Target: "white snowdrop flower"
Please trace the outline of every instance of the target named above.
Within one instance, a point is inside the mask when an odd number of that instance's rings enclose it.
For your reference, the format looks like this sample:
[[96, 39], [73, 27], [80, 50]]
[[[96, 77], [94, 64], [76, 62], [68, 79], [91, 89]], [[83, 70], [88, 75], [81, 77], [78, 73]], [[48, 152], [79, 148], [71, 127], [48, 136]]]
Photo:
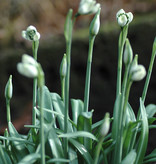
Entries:
[[32, 78], [36, 78], [38, 75], [38, 71], [37, 66], [38, 68], [38, 64], [31, 56], [24, 54], [22, 57], [22, 62], [18, 63], [17, 65], [17, 69], [19, 73], [27, 77]]
[[129, 24], [133, 19], [133, 14], [130, 12], [126, 13], [123, 9], [121, 9], [117, 12], [116, 17], [117, 21], [119, 25], [119, 26], [124, 27], [124, 26]]
[[100, 8], [100, 4], [98, 2], [97, 4], [95, 0], [81, 0], [79, 6], [78, 10], [78, 14], [83, 15], [92, 14], [96, 13], [99, 9]]
[[38, 32], [37, 31], [35, 27], [31, 25], [28, 27], [27, 28], [25, 31], [22, 31], [22, 37], [27, 40], [34, 41], [36, 41], [40, 39], [40, 33]]
[[131, 67], [130, 74], [131, 72], [131, 80], [134, 81], [139, 81], [143, 79], [146, 75], [146, 71], [144, 66], [142, 65], [138, 65]]

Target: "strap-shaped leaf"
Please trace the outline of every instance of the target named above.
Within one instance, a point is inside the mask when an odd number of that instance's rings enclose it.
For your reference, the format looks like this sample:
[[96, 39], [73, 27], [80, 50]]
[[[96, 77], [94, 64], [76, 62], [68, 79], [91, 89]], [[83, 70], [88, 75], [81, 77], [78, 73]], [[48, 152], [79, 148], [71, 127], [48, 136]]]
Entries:
[[83, 109], [84, 105], [82, 100], [76, 99], [71, 99], [72, 113], [73, 120], [76, 125], [78, 120], [79, 115], [83, 112]]
[[156, 105], [154, 104], [150, 104], [146, 106], [146, 109], [147, 117], [150, 118], [154, 116], [156, 112]]
[[[45, 86], [43, 88], [43, 108], [45, 108], [53, 111], [52, 100], [51, 99], [51, 95], [48, 88]], [[44, 117], [48, 123], [51, 123], [54, 118], [54, 115], [51, 113], [44, 111]], [[38, 96], [38, 103], [40, 101], [40, 97]], [[39, 94], [40, 90], [38, 90], [38, 95], [41, 95]]]
[[48, 136], [48, 140], [52, 154], [53, 154], [54, 158], [64, 158], [63, 150], [62, 145], [60, 140], [57, 136], [55, 132], [55, 130], [56, 129], [52, 128], [51, 129], [49, 132]]
[[[64, 108], [64, 103], [61, 98], [57, 93], [51, 93], [51, 97], [53, 105], [54, 110], [61, 115], [64, 115], [64, 111], [65, 107]], [[57, 118], [59, 125], [60, 129], [64, 130], [64, 118], [59, 116], [55, 117]], [[71, 132], [73, 131], [73, 129], [71, 124], [69, 121], [68, 127], [68, 131]]]
[[71, 138], [70, 137], [69, 141], [80, 153], [81, 155], [85, 160], [88, 164], [92, 164], [93, 162], [93, 160], [90, 154], [84, 146], [75, 140]]
[[36, 153], [32, 153], [28, 155], [23, 158], [18, 164], [29, 164], [27, 163], [32, 164], [37, 161], [37, 160], [41, 158], [41, 155]]
[[148, 137], [149, 132], [148, 125], [148, 121], [145, 107], [144, 106], [142, 99], [140, 97], [140, 103], [141, 115], [142, 121], [141, 119], [142, 124], [141, 133], [139, 140], [139, 144], [137, 150], [137, 155], [136, 159], [135, 164], [142, 164], [142, 162], [144, 158], [147, 147]]
[[120, 164], [134, 164], [136, 158], [136, 154], [135, 150], [131, 150], [127, 155], [122, 161]]

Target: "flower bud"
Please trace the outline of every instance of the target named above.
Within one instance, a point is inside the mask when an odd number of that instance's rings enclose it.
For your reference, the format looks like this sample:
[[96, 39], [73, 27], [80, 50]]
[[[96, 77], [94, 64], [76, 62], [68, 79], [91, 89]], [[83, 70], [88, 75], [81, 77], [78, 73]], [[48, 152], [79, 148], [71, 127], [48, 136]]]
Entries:
[[102, 9], [99, 9], [91, 23], [90, 28], [90, 35], [94, 36], [98, 34], [100, 26], [100, 10]]
[[65, 78], [67, 70], [67, 63], [66, 54], [64, 54], [60, 67], [60, 74], [61, 78]]
[[12, 76], [11, 74], [5, 88], [5, 98], [9, 100], [12, 98], [13, 90], [12, 80]]
[[104, 119], [104, 121], [102, 125], [101, 130], [100, 132], [101, 136], [105, 137], [108, 133], [110, 128], [110, 117], [109, 113], [106, 113]]
[[146, 75], [146, 71], [144, 66], [142, 65], [136, 65], [138, 66], [131, 67], [130, 73], [131, 71], [131, 80], [134, 81], [139, 81], [143, 79]]
[[124, 61], [125, 65], [130, 64], [132, 61], [133, 57], [133, 53], [130, 43], [128, 39], [126, 39], [126, 42], [124, 54]]
[[38, 64], [35, 60], [35, 59], [28, 55], [24, 54], [22, 57], [22, 62], [17, 64], [17, 68], [18, 72], [25, 76], [30, 78], [34, 78], [38, 76], [38, 68], [37, 70]]
[[25, 30], [27, 31], [22, 31], [22, 37], [27, 40], [34, 41], [36, 41], [40, 39], [40, 33], [38, 33], [35, 27], [31, 25]]
[[95, 0], [81, 0], [80, 3], [78, 11], [78, 14], [83, 15], [92, 14], [96, 13], [99, 9], [100, 8], [100, 4], [98, 2], [97, 4]]
[[117, 12], [116, 17], [117, 21], [119, 25], [119, 26], [124, 27], [124, 26], [129, 24], [133, 19], [133, 14], [131, 12], [125, 13], [126, 12], [122, 9], [121, 9]]

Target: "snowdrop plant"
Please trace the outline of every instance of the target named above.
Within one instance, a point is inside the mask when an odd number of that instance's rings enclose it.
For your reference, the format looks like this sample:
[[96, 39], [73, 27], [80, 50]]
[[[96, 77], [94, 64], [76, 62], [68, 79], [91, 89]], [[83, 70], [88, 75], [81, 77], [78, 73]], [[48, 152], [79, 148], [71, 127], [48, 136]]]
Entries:
[[[80, 163], [85, 164], [98, 164], [102, 163], [109, 164], [138, 164], [156, 162], [156, 149], [151, 154], [146, 155], [149, 132], [150, 128], [156, 128], [156, 126], [151, 124], [156, 120], [154, 116], [156, 112], [156, 105], [151, 104], [145, 107], [144, 104], [146, 97], [151, 75], [156, 53], [156, 39], [154, 40], [151, 59], [147, 73], [143, 65], [138, 64], [138, 54], [133, 59], [133, 52], [131, 44], [127, 37], [128, 27], [133, 18], [132, 13], [125, 13], [123, 9], [117, 13], [117, 22], [122, 29], [119, 36], [118, 51], [117, 83], [116, 98], [113, 111], [113, 115], [111, 118], [109, 113], [104, 114], [104, 118], [96, 123], [92, 123], [93, 114], [93, 110], [90, 110], [89, 103], [91, 76], [91, 72], [93, 53], [94, 41], [98, 34], [100, 26], [100, 9], [94, 0], [82, 0], [78, 10], [79, 14], [87, 14], [94, 13], [95, 15], [90, 25], [89, 32], [89, 43], [84, 95], [84, 100], [76, 99], [70, 99], [69, 91], [70, 89], [70, 75], [72, 35], [75, 21], [78, 15], [73, 16], [73, 12], [71, 8], [67, 15], [64, 29], [64, 33], [66, 44], [66, 49], [60, 67], [61, 95], [49, 91], [45, 84], [44, 73], [40, 64], [37, 60], [37, 52], [39, 44], [39, 40], [40, 36], [35, 27], [30, 26], [22, 35], [26, 39], [32, 42], [33, 57], [23, 54], [21, 62], [17, 64], [17, 69], [19, 73], [29, 78], [33, 78], [33, 114], [32, 125], [25, 125], [26, 128], [30, 128], [28, 134], [22, 135], [17, 132], [11, 121], [10, 110], [10, 102], [13, 93], [12, 78], [11, 75], [6, 85], [5, 93], [7, 113], [8, 127], [5, 131], [4, 136], [0, 136], [0, 162], [6, 164], [25, 164], [32, 163], [36, 164], [63, 163], [76, 164]], [[130, 90], [134, 81], [140, 82], [146, 75], [146, 79], [137, 115], [135, 115], [129, 101]], [[69, 117], [69, 107], [71, 107], [71, 114]], [[122, 67], [125, 67], [124, 72]]]

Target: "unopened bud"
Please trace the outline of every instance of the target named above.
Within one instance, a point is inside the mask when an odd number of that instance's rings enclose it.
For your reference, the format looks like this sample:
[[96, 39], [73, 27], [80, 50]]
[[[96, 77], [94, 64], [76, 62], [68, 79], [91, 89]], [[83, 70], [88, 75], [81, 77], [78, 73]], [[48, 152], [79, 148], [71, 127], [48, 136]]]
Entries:
[[91, 23], [90, 28], [90, 35], [94, 36], [98, 34], [100, 26], [100, 13], [101, 9], [99, 9]]
[[110, 114], [108, 113], [106, 113], [104, 119], [104, 121], [102, 125], [101, 130], [100, 132], [101, 136], [105, 137], [108, 133], [110, 128]]
[[67, 70], [67, 63], [66, 54], [64, 54], [60, 67], [60, 74], [61, 78], [65, 78]]
[[130, 43], [128, 39], [126, 39], [126, 42], [124, 54], [124, 62], [126, 65], [132, 62], [133, 57], [133, 53]]
[[12, 80], [12, 76], [11, 74], [5, 88], [5, 98], [9, 100], [12, 98], [13, 90]]
[[131, 80], [134, 81], [139, 81], [143, 79], [146, 75], [146, 71], [144, 66], [142, 65], [136, 65], [138, 66], [131, 67], [130, 73], [131, 71]]

